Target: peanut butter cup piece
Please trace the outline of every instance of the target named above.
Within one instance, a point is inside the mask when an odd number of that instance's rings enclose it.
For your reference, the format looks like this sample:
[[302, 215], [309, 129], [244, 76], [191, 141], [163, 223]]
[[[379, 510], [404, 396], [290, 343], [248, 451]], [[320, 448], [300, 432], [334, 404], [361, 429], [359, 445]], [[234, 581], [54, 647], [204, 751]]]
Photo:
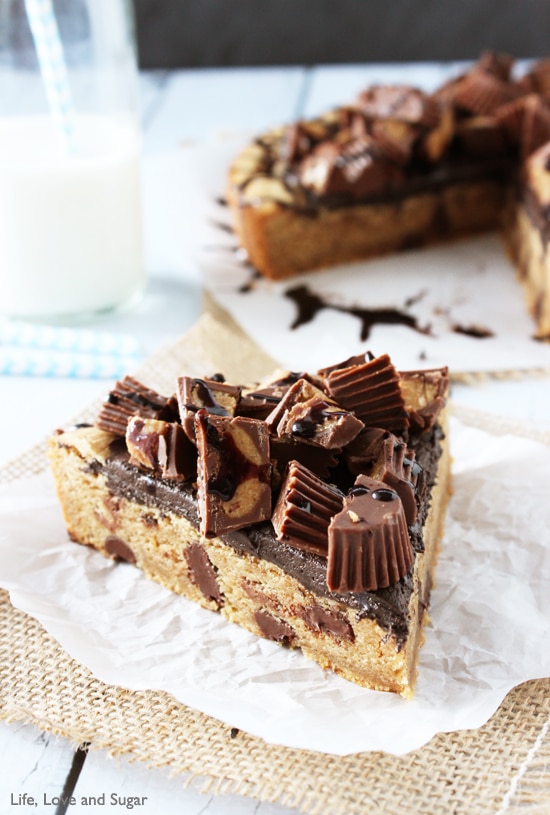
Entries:
[[475, 69], [465, 75], [457, 86], [454, 93], [454, 101], [457, 106], [473, 114], [482, 116], [494, 114], [499, 107], [510, 102], [524, 94], [523, 88], [514, 83], [505, 81], [494, 75], [480, 69]]
[[119, 562], [126, 562], [132, 564], [136, 564], [136, 557], [130, 546], [122, 539], [114, 535], [110, 535], [105, 539], [104, 544], [105, 550], [110, 557]]
[[520, 146], [520, 153], [523, 158], [527, 157], [550, 140], [550, 103], [538, 94], [532, 93], [499, 108], [495, 115], [501, 123], [512, 143]]
[[241, 397], [237, 406], [236, 414], [258, 419], [266, 419], [288, 391], [299, 379], [305, 379], [315, 385], [314, 379], [308, 374], [304, 372], [293, 372], [287, 371], [267, 382], [261, 383], [255, 387], [242, 388]]
[[399, 376], [388, 355], [381, 355], [359, 365], [332, 370], [324, 379], [325, 387], [329, 395], [342, 407], [352, 412], [367, 426], [378, 427], [399, 432], [404, 430], [409, 424], [407, 412], [399, 384]]
[[355, 440], [348, 445], [344, 451], [346, 463], [351, 473], [355, 476], [362, 474], [370, 474], [376, 463], [380, 460], [386, 439], [395, 438], [391, 432], [385, 429], [377, 427], [367, 427], [357, 436]]
[[340, 448], [328, 449], [305, 439], [291, 436], [279, 437], [272, 435], [270, 439], [270, 449], [273, 466], [273, 477], [275, 485], [280, 482], [286, 468], [291, 461], [296, 460], [321, 478], [328, 479], [332, 470], [338, 465], [338, 457], [341, 452]]
[[391, 119], [412, 124], [417, 124], [427, 128], [434, 128], [440, 120], [440, 107], [438, 101], [418, 89], [407, 86], [390, 86], [382, 85], [372, 87], [361, 93], [358, 98], [357, 105], [365, 117], [373, 119]]
[[349, 642], [354, 642], [355, 636], [352, 626], [344, 614], [333, 609], [323, 608], [319, 603], [315, 603], [304, 608], [300, 614], [307, 626], [313, 631], [330, 636], [338, 642], [346, 641]]
[[[513, 100], [499, 107], [494, 113], [494, 117], [499, 123], [507, 135], [510, 141], [514, 145], [519, 144], [523, 127], [525, 115], [526, 105], [531, 98], [538, 98], [533, 94], [532, 94]], [[474, 117], [472, 121], [475, 122], [478, 117]], [[483, 121], [488, 117], [480, 117]]]
[[101, 408], [95, 425], [103, 430], [124, 437], [129, 419], [133, 416], [170, 421], [177, 419], [177, 408], [174, 397], [166, 398], [132, 377], [126, 376], [121, 381], [117, 381]]
[[328, 534], [329, 546], [328, 551], [327, 584], [330, 591], [347, 592], [373, 591], [395, 584], [408, 573], [413, 561], [413, 552], [408, 532], [403, 506], [396, 491], [376, 479], [362, 475], [357, 478], [355, 485], [344, 499], [343, 509], [331, 521]]
[[449, 388], [449, 373], [447, 367], [433, 369], [399, 372], [400, 388], [407, 407], [410, 430], [416, 433], [430, 430], [437, 420], [447, 400]]
[[422, 471], [415, 459], [415, 452], [408, 448], [405, 442], [388, 431], [380, 428], [367, 428], [346, 449], [345, 454], [349, 469], [355, 475], [365, 474], [385, 483], [397, 492], [403, 504], [408, 526], [416, 523], [417, 513], [416, 493]]
[[367, 351], [367, 352], [352, 356], [335, 364], [328, 366], [318, 370], [317, 374], [321, 381], [323, 382], [330, 373], [355, 366], [363, 365], [363, 364], [372, 360], [376, 357], [371, 352]]
[[177, 398], [181, 420], [185, 433], [191, 441], [195, 441], [194, 415], [200, 409], [205, 409], [210, 414], [222, 416], [234, 416], [240, 396], [240, 388], [227, 384], [219, 379], [203, 379], [184, 376], [177, 379]]
[[527, 74], [522, 79], [525, 84], [529, 89], [541, 94], [546, 94], [550, 93], [550, 59], [544, 59], [535, 63]]
[[304, 126], [301, 122], [296, 122], [286, 128], [280, 144], [280, 157], [285, 164], [294, 163], [308, 153], [311, 148], [312, 142], [311, 138]]
[[504, 52], [496, 52], [488, 50], [482, 53], [476, 64], [476, 68], [486, 73], [491, 74], [502, 80], [507, 81], [510, 79], [512, 69], [514, 65], [515, 61], [514, 57]]
[[329, 449], [340, 449], [356, 437], [363, 427], [363, 423], [347, 410], [341, 408], [337, 403], [309, 381], [301, 378], [289, 389], [281, 401], [266, 419], [267, 426], [280, 437], [289, 436], [300, 439], [305, 439]]
[[374, 120], [371, 124], [371, 133], [381, 150], [389, 159], [402, 166], [406, 166], [409, 162], [412, 156], [414, 147], [419, 137], [418, 129], [406, 122], [390, 119]]
[[206, 409], [200, 409], [195, 415], [195, 428], [198, 453], [198, 467], [197, 482], [201, 533], [207, 537], [212, 537], [269, 519], [271, 515], [271, 470], [269, 450], [269, 432], [264, 422], [244, 417], [227, 417], [210, 414]]
[[[508, 146], [505, 129], [496, 110], [495, 116], [474, 116], [461, 120], [456, 126], [456, 139], [465, 154], [473, 156], [482, 156], [501, 155], [506, 152]], [[509, 105], [515, 105], [518, 103], [514, 102]]]
[[297, 461], [292, 461], [288, 467], [272, 517], [272, 522], [278, 540], [285, 541], [296, 547], [325, 556], [328, 550], [328, 527], [331, 519], [342, 507], [343, 495], [336, 487], [321, 480]]
[[361, 137], [350, 141], [343, 145], [329, 140], [316, 146], [301, 162], [298, 169], [300, 183], [320, 197], [345, 197], [357, 199], [381, 192], [402, 181], [402, 171], [395, 165], [388, 161], [374, 140], [369, 137]]
[[453, 139], [455, 131], [455, 123], [453, 106], [446, 104], [441, 106], [441, 112], [439, 120], [436, 126], [432, 127], [423, 138], [421, 145], [420, 153], [432, 163], [436, 163], [441, 159], [448, 149]]
[[196, 471], [197, 451], [185, 434], [180, 424], [151, 419], [144, 419], [138, 416], [134, 416], [129, 420], [126, 431], [126, 441], [131, 463], [154, 471], [165, 478], [176, 480], [188, 480], [195, 477]]
[[370, 472], [370, 476], [383, 482], [396, 491], [403, 505], [406, 519], [408, 525], [414, 525], [417, 518], [417, 510], [416, 491], [422, 472], [420, 465], [416, 461], [415, 451], [409, 448], [402, 440], [390, 434], [383, 442], [378, 458], [374, 463]]

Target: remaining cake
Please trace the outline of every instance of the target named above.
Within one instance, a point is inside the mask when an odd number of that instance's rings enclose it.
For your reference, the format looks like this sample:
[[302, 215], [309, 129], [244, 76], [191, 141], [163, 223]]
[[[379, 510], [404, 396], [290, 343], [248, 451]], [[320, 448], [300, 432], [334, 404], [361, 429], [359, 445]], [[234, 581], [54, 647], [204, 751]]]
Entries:
[[237, 236], [252, 265], [268, 278], [279, 279], [298, 273], [494, 229], [506, 222], [505, 240], [526, 287], [528, 300], [540, 336], [550, 335], [550, 273], [547, 258], [547, 216], [550, 182], [549, 148], [544, 147], [550, 140], [550, 60], [539, 62], [520, 78], [512, 76], [513, 60], [508, 55], [487, 53], [469, 71], [429, 94], [408, 86], [372, 86], [351, 103], [314, 120], [298, 122], [262, 135], [241, 152], [230, 167], [227, 194]]
[[246, 386], [227, 383], [220, 374], [203, 379], [180, 376], [171, 396], [163, 396], [129, 376], [114, 385], [94, 424], [56, 432], [50, 443], [51, 463], [69, 534], [74, 541], [94, 547], [106, 556], [135, 564], [150, 577], [262, 637], [301, 650], [314, 661], [363, 686], [412, 696], [450, 485], [446, 422], [447, 369], [398, 373], [387, 356], [361, 355], [314, 373], [278, 373], [263, 383]]

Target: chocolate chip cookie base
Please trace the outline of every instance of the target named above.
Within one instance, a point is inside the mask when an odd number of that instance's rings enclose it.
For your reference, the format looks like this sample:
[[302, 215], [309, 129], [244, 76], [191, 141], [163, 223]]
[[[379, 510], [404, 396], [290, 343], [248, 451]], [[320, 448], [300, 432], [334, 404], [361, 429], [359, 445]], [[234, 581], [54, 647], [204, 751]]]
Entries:
[[[69, 534], [76, 541], [93, 547], [107, 556], [136, 564], [144, 573], [161, 584], [256, 634], [292, 648], [300, 648], [307, 657], [361, 686], [413, 696], [418, 659], [450, 488], [448, 450], [439, 428], [437, 445], [440, 453], [432, 479], [429, 508], [422, 518], [422, 545], [416, 547], [414, 569], [403, 581], [387, 590], [357, 595], [338, 595], [315, 587], [315, 573], [323, 575], [322, 559], [276, 541], [270, 523], [209, 540], [199, 534], [195, 495], [190, 488], [176, 489], [135, 470], [116, 449], [115, 437], [91, 426], [62, 433], [51, 440], [50, 458]], [[273, 562], [286, 563], [286, 568]]]
[[235, 231], [253, 266], [269, 279], [282, 279], [298, 273], [439, 243], [496, 229], [500, 226], [506, 187], [503, 180], [491, 178], [456, 182], [390, 200], [350, 204], [331, 208], [320, 206], [314, 211], [304, 212], [273, 200], [258, 201], [257, 206], [244, 202], [239, 189], [229, 188], [227, 197], [232, 213]]

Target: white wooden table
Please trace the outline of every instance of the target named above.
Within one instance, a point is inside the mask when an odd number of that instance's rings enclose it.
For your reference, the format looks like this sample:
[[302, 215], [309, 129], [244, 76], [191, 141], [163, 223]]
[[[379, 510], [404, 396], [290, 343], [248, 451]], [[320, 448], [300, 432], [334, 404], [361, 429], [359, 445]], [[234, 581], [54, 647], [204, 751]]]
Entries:
[[[147, 209], [147, 160], [184, 142], [205, 142], [218, 137], [220, 133], [255, 132], [297, 117], [313, 115], [354, 96], [362, 87], [374, 81], [410, 81], [433, 89], [454, 66], [417, 65], [408, 70], [402, 66], [365, 66], [187, 71], [149, 74], [142, 76], [142, 104], [145, 141], [145, 200], [146, 238], [154, 245]], [[151, 770], [92, 751], [87, 756], [68, 743], [26, 725], [0, 723], [0, 813], [128, 812], [123, 806], [110, 805], [110, 795], [144, 797], [139, 813], [234, 815], [281, 815], [291, 809], [235, 796], [207, 797], [194, 788], [184, 790], [181, 779], [169, 779], [165, 772]], [[0, 377], [0, 462], [7, 461], [69, 419], [91, 400], [108, 389], [109, 381], [12, 377]], [[193, 324], [200, 310], [200, 282], [185, 263], [178, 269], [163, 267], [162, 257], [149, 248], [148, 257], [150, 284], [143, 302], [134, 312], [100, 319], [91, 327], [135, 334], [147, 354], [164, 342], [177, 337]], [[525, 378], [515, 381], [486, 381], [482, 384], [454, 386], [454, 403], [526, 421], [550, 431], [550, 380]], [[51, 802], [63, 792], [80, 797], [105, 795], [106, 805], [58, 807]], [[32, 796], [39, 806], [30, 805], [28, 796]]]

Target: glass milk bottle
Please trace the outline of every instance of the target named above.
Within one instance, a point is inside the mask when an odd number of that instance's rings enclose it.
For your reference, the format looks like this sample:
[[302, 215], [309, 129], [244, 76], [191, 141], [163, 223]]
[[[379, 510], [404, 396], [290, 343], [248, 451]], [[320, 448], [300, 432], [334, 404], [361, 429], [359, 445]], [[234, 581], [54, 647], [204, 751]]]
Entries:
[[130, 4], [120, 0], [0, 0], [0, 315], [35, 320], [71, 322], [122, 306], [137, 296], [144, 288], [140, 191], [140, 142], [136, 61]]

